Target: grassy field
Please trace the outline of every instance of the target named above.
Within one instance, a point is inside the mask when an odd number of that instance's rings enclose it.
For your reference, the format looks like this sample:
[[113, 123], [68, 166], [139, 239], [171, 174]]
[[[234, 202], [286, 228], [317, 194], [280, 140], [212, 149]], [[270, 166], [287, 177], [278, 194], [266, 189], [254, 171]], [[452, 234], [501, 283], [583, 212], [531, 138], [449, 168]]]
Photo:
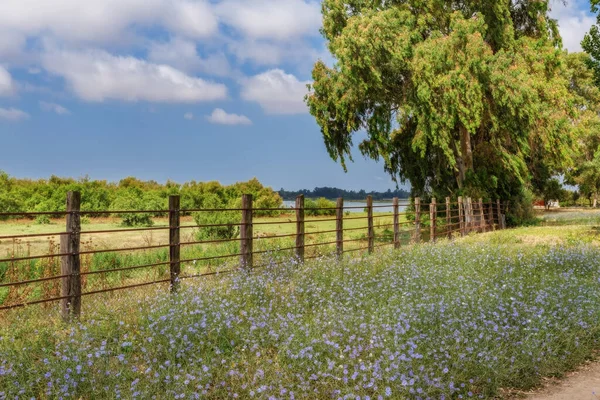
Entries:
[[[105, 250], [168, 245], [168, 229], [139, 232], [123, 232], [118, 218], [92, 219], [82, 226], [81, 251], [106, 251], [98, 254], [86, 254], [81, 256], [81, 272], [94, 274], [84, 276], [83, 291], [91, 291], [160, 280], [168, 278], [168, 265], [162, 265], [141, 269], [121, 270], [125, 268], [168, 262], [168, 248], [131, 251], [109, 251]], [[53, 220], [51, 224], [36, 224], [33, 220], [0, 222], [0, 236], [48, 233], [48, 236], [29, 238], [0, 240], [0, 259], [19, 258], [39, 255], [60, 253], [59, 235], [50, 235], [64, 230], [64, 220]], [[255, 255], [255, 265], [265, 265], [272, 258], [287, 259], [292, 257], [295, 237], [278, 238], [274, 236], [295, 234], [295, 215], [283, 215], [278, 217], [255, 218], [254, 236], [258, 238], [254, 241], [254, 251], [269, 253]], [[194, 275], [236, 267], [240, 250], [238, 241], [227, 243], [182, 245], [181, 260], [188, 260], [235, 255], [230, 258], [221, 258], [182, 263], [182, 275]], [[0, 283], [17, 282], [60, 275], [60, 261], [57, 257], [11, 262], [0, 262]], [[331, 217], [310, 217], [305, 222], [306, 257], [313, 257], [334, 252], [335, 224]], [[0, 305], [6, 306], [60, 296], [60, 281], [55, 280], [15, 287], [0, 287]], [[354, 213], [345, 217], [344, 229], [349, 229], [343, 239], [352, 241], [344, 244], [347, 250], [367, 247], [366, 235], [367, 229], [366, 213]], [[393, 234], [391, 225], [393, 220], [389, 213], [376, 213], [374, 220], [376, 244], [392, 243]], [[191, 216], [181, 220], [181, 238], [182, 243], [194, 242], [197, 229]], [[168, 219], [156, 218], [153, 228], [168, 227]], [[402, 239], [406, 244], [410, 241], [412, 233], [406, 225]], [[86, 232], [117, 230], [110, 233], [86, 233]]]
[[[157, 245], [168, 243], [168, 230], [158, 230], [146, 232], [127, 232], [105, 233], [86, 235], [85, 231], [115, 230], [126, 229], [120, 225], [120, 218], [102, 218], [100, 219], [91, 219], [89, 223], [82, 225], [82, 242], [90, 241], [98, 248], [117, 248], [146, 246], [150, 244]], [[0, 223], [0, 236], [53, 233], [64, 231], [64, 220], [51, 220], [51, 224], [37, 224], [31, 220], [5, 221]], [[254, 222], [258, 224], [266, 222], [273, 223], [281, 222], [280, 224], [256, 225], [254, 229], [255, 235], [265, 237], [269, 236], [295, 233], [295, 215], [290, 214], [277, 217], [254, 218]], [[19, 240], [19, 245], [26, 248], [33, 254], [44, 254], [48, 249], [49, 239], [59, 242], [59, 236], [50, 236], [44, 237], [30, 238]], [[305, 229], [307, 234], [317, 234], [321, 232], [335, 230], [335, 221], [318, 222], [322, 220], [329, 220], [335, 217], [307, 217]], [[366, 213], [353, 213], [346, 218], [364, 217], [366, 219], [350, 219], [345, 221], [344, 228], [351, 229], [364, 227], [365, 233], [367, 228]], [[377, 231], [383, 231], [382, 225], [392, 224], [393, 220], [389, 213], [375, 213], [374, 225]], [[0, 240], [0, 256], [12, 252], [15, 246], [15, 240]], [[181, 229], [182, 240], [189, 241], [194, 241], [195, 228]], [[168, 227], [168, 220], [164, 218], [154, 218], [154, 227]], [[193, 226], [194, 222], [192, 217], [184, 217], [180, 220], [182, 225]], [[327, 238], [335, 237], [335, 233], [329, 233]], [[353, 233], [348, 233], [348, 237], [354, 237]], [[401, 216], [401, 222], [405, 221]]]
[[487, 233], [433, 245], [406, 246], [398, 251], [380, 249], [374, 256], [336, 260], [325, 256], [302, 265], [291, 262], [255, 271], [184, 282], [180, 295], [169, 297], [165, 286], [86, 298], [82, 322], [69, 326], [60, 322], [56, 308], [31, 307], [6, 313], [0, 328], [0, 398], [66, 398], [87, 399], [110, 398], [178, 398], [339, 399], [494, 398], [538, 385], [544, 376], [558, 376], [592, 356], [600, 343], [600, 251], [595, 224], [563, 225], [559, 227], [533, 227]]

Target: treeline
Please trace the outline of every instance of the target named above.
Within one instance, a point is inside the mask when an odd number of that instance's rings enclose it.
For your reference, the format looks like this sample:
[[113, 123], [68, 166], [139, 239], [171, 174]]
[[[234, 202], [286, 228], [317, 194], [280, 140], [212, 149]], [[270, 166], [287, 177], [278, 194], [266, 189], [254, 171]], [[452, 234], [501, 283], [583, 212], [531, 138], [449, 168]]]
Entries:
[[297, 191], [287, 191], [282, 188], [279, 192], [279, 195], [285, 200], [294, 200], [298, 195], [302, 194], [307, 198], [317, 199], [318, 198], [335, 199], [341, 197], [347, 200], [365, 200], [368, 195], [372, 196], [374, 200], [389, 200], [395, 197], [402, 198], [410, 198], [410, 192], [401, 189], [392, 191], [391, 188], [384, 192], [378, 192], [374, 191], [368, 192], [364, 190], [357, 191], [340, 189], [331, 187], [317, 187], [312, 190], [304, 189]]
[[[168, 195], [181, 195], [181, 209], [220, 208], [241, 208], [241, 194], [253, 194], [255, 208], [278, 208], [282, 206], [282, 198], [272, 189], [263, 185], [255, 178], [248, 181], [225, 186], [216, 181], [206, 182], [191, 181], [181, 184], [171, 181], [161, 184], [155, 181], [143, 181], [133, 177], [128, 177], [117, 182], [109, 182], [105, 180], [92, 180], [86, 177], [77, 179], [52, 176], [48, 179], [31, 180], [12, 177], [0, 170], [0, 212], [41, 212], [64, 211], [67, 191], [80, 191], [82, 198], [81, 209], [86, 211], [147, 210], [168, 210]], [[161, 216], [159, 212], [151, 216]], [[262, 213], [268, 215], [268, 211]]]

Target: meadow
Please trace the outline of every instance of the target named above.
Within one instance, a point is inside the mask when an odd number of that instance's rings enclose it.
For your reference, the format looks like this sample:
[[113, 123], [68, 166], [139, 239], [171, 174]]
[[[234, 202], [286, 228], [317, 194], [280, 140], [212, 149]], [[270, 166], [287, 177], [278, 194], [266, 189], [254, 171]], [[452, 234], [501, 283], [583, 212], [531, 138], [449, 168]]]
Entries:
[[[81, 254], [81, 271], [86, 274], [83, 281], [83, 291], [91, 291], [161, 280], [169, 277], [168, 222], [167, 218], [154, 218], [153, 231], [131, 231], [123, 227], [119, 218], [91, 218], [82, 225], [81, 252], [101, 251], [97, 254]], [[60, 296], [60, 280], [48, 281], [13, 287], [1, 287], [3, 283], [24, 281], [60, 275], [60, 257], [0, 262], [0, 307]], [[236, 267], [239, 261], [240, 242], [235, 240], [230, 242], [198, 244], [196, 234], [198, 230], [193, 217], [182, 217], [181, 225], [187, 227], [181, 229], [181, 260], [190, 260], [224, 257], [208, 260], [182, 262], [182, 274], [188, 276], [202, 274]], [[65, 230], [64, 220], [56, 219], [47, 224], [38, 224], [31, 220], [11, 220], [0, 223], [0, 236], [39, 234], [49, 234], [46, 236], [0, 240], [0, 259], [20, 258], [60, 253], [60, 236], [51, 234]], [[295, 243], [295, 215], [284, 214], [273, 217], [255, 217], [254, 239], [254, 251], [265, 253], [255, 255], [255, 265], [264, 265], [275, 257], [283, 260], [293, 256]], [[335, 223], [330, 216], [307, 217], [305, 225], [307, 258], [330, 254], [335, 248]], [[352, 213], [344, 223], [344, 228], [349, 230], [343, 239], [352, 241], [344, 244], [347, 250], [365, 248], [367, 241], [367, 228], [366, 213]], [[375, 213], [374, 226], [377, 244], [393, 243], [392, 223], [394, 219], [390, 213]], [[402, 242], [408, 243], [413, 235], [409, 226], [403, 226]], [[138, 248], [152, 246], [166, 246], [162, 248], [131, 251], [116, 251], [120, 249]], [[158, 263], [165, 264], [149, 268], [133, 269], [127, 268]], [[112, 231], [109, 233], [94, 233], [101, 231]], [[400, 222], [406, 222], [403, 215]]]
[[55, 308], [30, 307], [5, 313], [0, 328], [0, 398], [141, 398], [365, 399], [419, 399], [498, 398], [539, 385], [543, 376], [559, 376], [593, 356], [600, 339], [600, 253], [598, 231], [593, 223], [568, 226], [541, 226], [498, 231], [435, 244], [409, 245], [395, 251], [381, 248], [373, 256], [347, 257], [340, 261], [326, 255], [301, 265], [291, 260], [261, 269], [183, 282], [180, 293], [171, 297], [164, 285], [86, 299], [80, 323], [63, 325]]

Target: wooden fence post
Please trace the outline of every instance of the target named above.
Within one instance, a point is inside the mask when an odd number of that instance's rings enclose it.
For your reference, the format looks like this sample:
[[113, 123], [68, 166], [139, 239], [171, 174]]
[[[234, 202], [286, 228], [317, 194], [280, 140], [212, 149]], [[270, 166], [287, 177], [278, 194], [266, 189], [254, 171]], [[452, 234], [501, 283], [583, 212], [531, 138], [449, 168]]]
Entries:
[[171, 292], [174, 293], [179, 289], [180, 261], [180, 196], [176, 195], [169, 196], [169, 242], [170, 276], [170, 282]]
[[461, 236], [465, 236], [465, 223], [464, 206], [463, 197], [459, 195], [458, 200], [459, 221], [459, 227]]
[[343, 198], [338, 198], [336, 206], [336, 248], [338, 260], [342, 257], [343, 253], [343, 220], [344, 206], [344, 202]]
[[497, 199], [496, 204], [496, 212], [497, 222], [497, 226], [500, 231], [501, 227], [501, 210], [500, 199]]
[[81, 197], [80, 192], [68, 192], [66, 200], [66, 231], [69, 235], [61, 235], [60, 242], [60, 252], [69, 254], [61, 257], [61, 275], [69, 275], [62, 279], [61, 296], [69, 296], [61, 301], [61, 313], [64, 320], [67, 321], [75, 318], [79, 318], [81, 311], [81, 289], [80, 258], [79, 254], [80, 248], [80, 233], [81, 229], [80, 210]]
[[367, 199], [367, 208], [368, 230], [368, 252], [373, 254], [374, 248], [374, 238], [373, 215], [373, 200], [371, 195], [368, 195], [366, 201]]
[[486, 232], [486, 226], [485, 215], [483, 207], [483, 202], [482, 198], [479, 198], [478, 202], [479, 204], [480, 224], [480, 228], [482, 233]]
[[400, 247], [400, 242], [399, 219], [399, 201], [398, 197], [394, 197], [393, 200], [393, 228], [394, 234], [393, 238], [394, 248], [397, 249]]
[[304, 195], [298, 195], [296, 199], [296, 257], [298, 258], [299, 262], [303, 263], [305, 259], [305, 223], [304, 225], [305, 218]]
[[242, 221], [240, 230], [241, 248], [241, 264], [242, 268], [249, 270], [253, 267], [253, 204], [252, 194], [244, 194], [242, 197]]
[[452, 222], [451, 207], [451, 201], [450, 197], [446, 197], [445, 201], [446, 205], [446, 225], [447, 233], [446, 235], [448, 239], [451, 239], [452, 235], [453, 226]]
[[435, 243], [436, 239], [436, 231], [437, 213], [437, 209], [436, 198], [432, 198], [431, 200], [430, 209], [430, 241]]
[[467, 216], [466, 220], [467, 233], [471, 232], [473, 228], [473, 215], [474, 217], [472, 200], [469, 196], [466, 199], [467, 202], [466, 207], [466, 216]]
[[421, 198], [417, 197], [414, 199], [415, 209], [415, 233], [414, 242], [416, 243], [420, 243], [421, 239], [421, 231], [420, 210], [420, 199]]

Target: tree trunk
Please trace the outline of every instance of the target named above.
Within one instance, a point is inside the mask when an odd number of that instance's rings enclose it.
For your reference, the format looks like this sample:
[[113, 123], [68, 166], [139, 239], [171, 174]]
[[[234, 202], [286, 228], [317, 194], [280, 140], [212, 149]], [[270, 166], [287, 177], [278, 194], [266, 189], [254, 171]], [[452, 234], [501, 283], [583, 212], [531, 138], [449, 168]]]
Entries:
[[473, 170], [473, 157], [470, 133], [468, 131], [463, 125], [459, 129], [460, 151], [456, 148], [456, 144], [452, 142], [453, 151], [455, 155], [456, 163], [456, 168], [455, 175], [459, 189], [463, 188], [466, 177], [468, 171]]

